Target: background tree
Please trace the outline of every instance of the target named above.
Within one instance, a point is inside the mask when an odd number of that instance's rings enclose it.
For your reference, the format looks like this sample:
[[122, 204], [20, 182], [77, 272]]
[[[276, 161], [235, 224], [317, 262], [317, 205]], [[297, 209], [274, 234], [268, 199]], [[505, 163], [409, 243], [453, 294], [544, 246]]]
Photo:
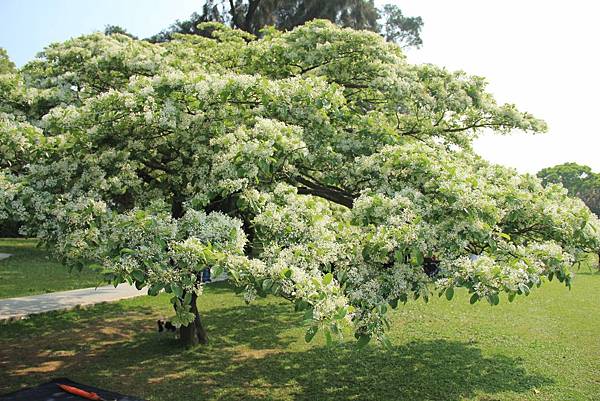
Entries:
[[[543, 169], [536, 174], [544, 184], [562, 184], [568, 191], [570, 195], [580, 198], [590, 209], [596, 216], [600, 216], [600, 174], [594, 173], [589, 166], [581, 165], [574, 163], [566, 163]], [[600, 268], [600, 248], [597, 251]]]
[[138, 38], [134, 35], [130, 33], [124, 28], [120, 26], [116, 25], [106, 25], [104, 31], [104, 35], [120, 34], [128, 36], [133, 39], [137, 39]]
[[393, 41], [404, 47], [418, 46], [422, 44], [420, 33], [423, 23], [421, 17], [405, 17], [397, 5], [387, 4], [381, 10], [376, 7], [373, 0], [332, 0], [328, 1], [313, 0], [208, 0], [203, 3], [202, 12], [192, 14], [188, 20], [176, 21], [172, 26], [148, 39], [154, 42], [163, 42], [171, 39], [174, 33], [193, 34], [210, 37], [211, 32], [205, 28], [198, 28], [198, 24], [205, 22], [220, 22], [258, 36], [264, 26], [272, 26], [281, 30], [288, 30], [314, 19], [328, 19], [339, 26], [371, 31], [381, 33], [388, 41]]
[[[16, 68], [15, 64], [11, 61], [5, 49], [0, 48], [0, 75], [4, 75], [11, 74], [16, 72]], [[4, 221], [0, 220], [0, 236], [5, 237], [13, 237], [18, 236], [18, 223], [12, 220], [8, 219]], [[0, 88], [0, 93], [2, 93], [10, 89], [2, 85]], [[9, 99], [4, 99], [5, 97], [0, 94], [0, 100], [2, 102]], [[0, 79], [0, 82], [6, 82], [7, 80]], [[3, 109], [0, 107], [0, 111]]]
[[600, 174], [594, 173], [589, 166], [581, 165], [574, 163], [566, 163], [542, 169], [537, 174], [544, 184], [561, 184], [568, 190], [570, 195], [578, 197], [584, 201], [591, 211], [600, 217]]
[[15, 72], [15, 65], [9, 58], [7, 53], [5, 49], [0, 47], [0, 74], [3, 74]]
[[0, 219], [20, 219], [25, 233], [43, 240], [66, 264], [80, 268], [93, 263], [103, 266], [106, 279], [115, 284], [127, 281], [154, 294], [169, 292], [184, 345], [208, 341], [196, 302], [202, 291], [201, 272], [208, 267], [217, 275], [226, 269], [232, 283], [242, 290], [247, 301], [270, 293], [287, 299], [306, 314], [308, 341], [320, 330], [329, 343], [349, 326], [362, 345], [374, 337], [386, 344], [387, 308], [436, 293], [451, 299], [457, 286], [468, 289], [473, 303], [483, 298], [495, 305], [504, 291], [510, 300], [555, 277], [570, 286], [570, 266], [600, 246], [600, 223], [580, 200], [568, 197], [565, 189], [557, 185], [542, 186], [538, 178], [485, 162], [471, 150], [479, 129], [545, 131], [545, 123], [509, 104], [497, 105], [482, 78], [433, 66], [408, 64], [399, 46], [374, 33], [341, 28], [321, 19], [286, 32], [269, 30], [262, 38], [215, 23], [200, 25], [213, 36], [175, 35], [172, 41], [154, 44], [120, 35], [91, 34], [48, 46], [39, 58], [13, 74], [0, 75], [0, 84], [7, 88], [0, 121]]

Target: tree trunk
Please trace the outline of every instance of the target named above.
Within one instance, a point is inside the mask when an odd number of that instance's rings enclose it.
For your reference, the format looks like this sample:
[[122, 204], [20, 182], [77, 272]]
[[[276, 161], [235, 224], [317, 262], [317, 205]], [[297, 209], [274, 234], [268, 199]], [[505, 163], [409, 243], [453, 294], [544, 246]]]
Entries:
[[208, 337], [205, 329], [202, 323], [200, 315], [196, 305], [197, 298], [196, 294], [192, 294], [191, 311], [195, 316], [195, 320], [187, 326], [181, 326], [179, 330], [181, 344], [185, 347], [188, 348], [201, 344], [205, 345], [208, 344]]
[[[181, 344], [185, 347], [188, 348], [201, 344], [208, 344], [208, 337], [205, 329], [202, 323], [200, 315], [197, 306], [197, 295], [192, 292], [191, 307], [190, 312], [194, 313], [195, 317], [194, 321], [186, 326], [181, 326], [179, 329], [179, 335]], [[178, 194], [174, 194], [171, 205], [171, 216], [175, 219], [179, 219], [184, 215], [184, 211], [182, 199]]]

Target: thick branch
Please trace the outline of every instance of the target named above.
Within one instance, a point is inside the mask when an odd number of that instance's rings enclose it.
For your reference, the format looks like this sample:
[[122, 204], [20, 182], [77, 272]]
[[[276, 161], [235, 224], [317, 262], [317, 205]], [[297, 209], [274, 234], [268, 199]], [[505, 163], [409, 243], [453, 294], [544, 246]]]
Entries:
[[301, 187], [298, 187], [298, 193], [303, 194], [317, 196], [330, 201], [347, 207], [352, 208], [354, 200], [356, 196], [345, 191], [315, 183], [301, 177], [296, 177], [296, 181], [305, 186]]
[[491, 123], [474, 124], [467, 126], [459, 127], [444, 129], [443, 132], [447, 133], [451, 133], [464, 131], [473, 129], [486, 128], [492, 128], [505, 126], [505, 124], [499, 123], [493, 123], [489, 122]]

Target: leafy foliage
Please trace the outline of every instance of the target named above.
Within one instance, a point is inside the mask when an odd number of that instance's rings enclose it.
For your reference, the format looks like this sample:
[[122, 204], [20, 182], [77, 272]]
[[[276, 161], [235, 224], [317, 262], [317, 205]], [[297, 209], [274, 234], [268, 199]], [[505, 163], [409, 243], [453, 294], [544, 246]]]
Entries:
[[600, 216], [600, 174], [594, 173], [590, 167], [573, 163], [566, 163], [543, 169], [537, 174], [544, 184], [561, 184], [568, 190], [570, 195], [578, 197], [598, 216]]
[[537, 178], [485, 162], [470, 149], [473, 140], [484, 127], [505, 134], [515, 129], [544, 132], [545, 123], [511, 105], [499, 105], [485, 89], [485, 79], [429, 65], [407, 64], [400, 47], [374, 33], [341, 28], [320, 19], [284, 33], [273, 30], [256, 40], [248, 33], [212, 23], [199, 26], [212, 32], [212, 38], [177, 34], [172, 41], [154, 44], [119, 35], [92, 34], [49, 46], [38, 59], [17, 72], [1, 76], [8, 102], [0, 121], [1, 166], [0, 185], [0, 218], [19, 217], [26, 233], [51, 244], [65, 263], [80, 267], [92, 263], [101, 265], [112, 283], [126, 281], [150, 288], [149, 293], [170, 292], [181, 326], [195, 321], [195, 297], [201, 293], [200, 270], [227, 271], [233, 283], [243, 290], [247, 301], [272, 293], [290, 300], [310, 324], [307, 341], [319, 332], [332, 342], [350, 325], [361, 345], [376, 337], [386, 346], [387, 310], [407, 301], [437, 294], [452, 298], [455, 287], [467, 288], [472, 303], [483, 299], [497, 305], [500, 292], [526, 296], [547, 277], [571, 284], [570, 266], [600, 246], [600, 223], [584, 204], [556, 185], [544, 187]]
[[1, 238], [0, 243], [0, 253], [8, 253], [13, 255], [0, 261], [0, 299], [29, 296], [39, 294], [84, 288], [95, 287], [104, 283], [102, 275], [96, 270], [87, 268], [81, 271], [65, 269], [63, 265], [52, 257], [43, 249], [37, 246], [37, 241], [33, 239], [13, 238]]
[[0, 48], [0, 74], [10, 73], [15, 71], [15, 65], [9, 58], [5, 49], [4, 48]]
[[134, 35], [130, 34], [126, 29], [120, 26], [116, 25], [106, 25], [104, 30], [104, 34], [106, 35], [119, 34], [125, 35], [131, 37], [132, 39], [136, 39], [138, 38]]

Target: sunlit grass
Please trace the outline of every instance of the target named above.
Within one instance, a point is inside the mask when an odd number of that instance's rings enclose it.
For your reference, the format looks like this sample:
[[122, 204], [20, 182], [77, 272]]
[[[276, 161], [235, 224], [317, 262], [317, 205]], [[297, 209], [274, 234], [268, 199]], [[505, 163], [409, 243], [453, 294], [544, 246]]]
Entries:
[[27, 239], [8, 239], [0, 239], [0, 253], [9, 253], [14, 255], [6, 259], [0, 260], [0, 298], [17, 297], [79, 288], [94, 287], [102, 283], [98, 274], [92, 270], [75, 271], [69, 272], [69, 269], [49, 257], [44, 250], [36, 247], [36, 241]]

